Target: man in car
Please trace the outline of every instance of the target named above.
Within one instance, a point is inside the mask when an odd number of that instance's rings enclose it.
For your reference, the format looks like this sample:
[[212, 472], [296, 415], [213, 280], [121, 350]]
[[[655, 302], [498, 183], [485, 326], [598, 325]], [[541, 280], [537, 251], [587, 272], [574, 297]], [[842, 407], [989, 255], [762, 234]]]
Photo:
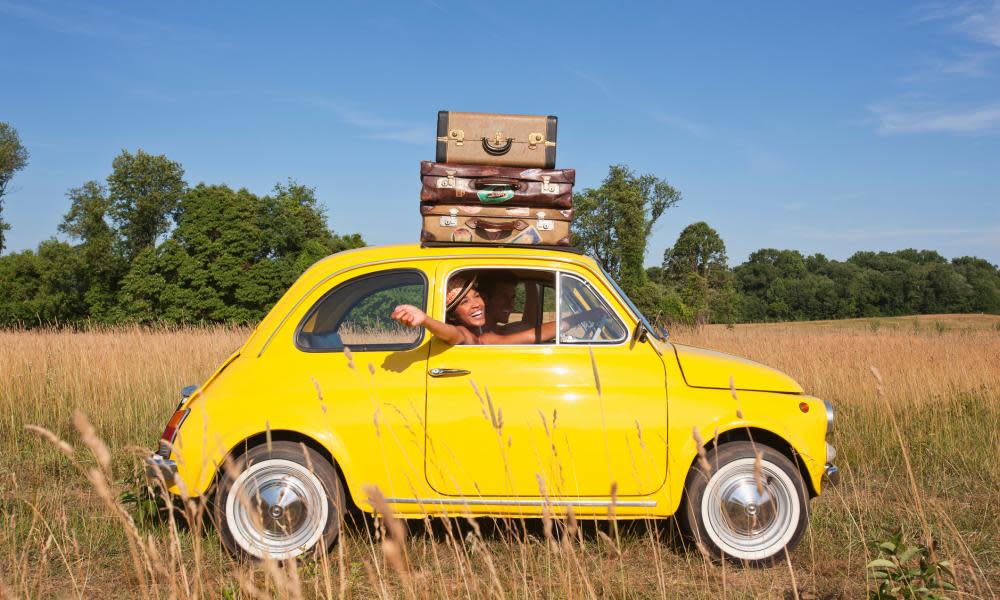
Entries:
[[520, 321], [513, 323], [509, 322], [516, 303], [517, 290], [520, 280], [509, 271], [487, 271], [481, 273], [478, 279], [478, 290], [487, 300], [486, 305], [487, 309], [486, 318], [497, 332], [507, 334], [535, 328], [537, 319], [537, 287], [530, 283], [526, 283], [524, 305]]

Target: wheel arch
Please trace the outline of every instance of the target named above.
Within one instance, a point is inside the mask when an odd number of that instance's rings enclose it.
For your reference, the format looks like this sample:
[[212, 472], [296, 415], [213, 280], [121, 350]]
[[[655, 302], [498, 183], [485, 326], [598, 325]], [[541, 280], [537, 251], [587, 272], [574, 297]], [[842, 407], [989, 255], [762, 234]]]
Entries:
[[[806, 486], [810, 499], [816, 497], [818, 493], [812, 480], [811, 474], [802, 457], [791, 442], [770, 430], [749, 426], [730, 429], [720, 433], [704, 444], [705, 450], [710, 457], [713, 450], [726, 443], [736, 441], [744, 441], [767, 446], [780, 452], [795, 465]], [[697, 459], [697, 454], [688, 467], [688, 473]]]
[[331, 464], [342, 485], [349, 509], [357, 510], [359, 506], [353, 495], [345, 473], [339, 461], [328, 447], [316, 439], [299, 431], [287, 429], [275, 429], [277, 430], [262, 431], [248, 436], [231, 447], [216, 470], [209, 489], [215, 489], [221, 476], [225, 469], [225, 461], [236, 461], [254, 447], [265, 445], [269, 442], [283, 441], [299, 443], [315, 451]]

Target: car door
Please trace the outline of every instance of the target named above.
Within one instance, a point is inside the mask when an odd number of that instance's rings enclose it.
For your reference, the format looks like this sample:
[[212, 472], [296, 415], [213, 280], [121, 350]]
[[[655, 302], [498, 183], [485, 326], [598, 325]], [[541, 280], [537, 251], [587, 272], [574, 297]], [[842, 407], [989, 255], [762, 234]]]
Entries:
[[[651, 345], [630, 340], [633, 318], [595, 275], [580, 267], [543, 268], [552, 274], [548, 320], [556, 316], [567, 321], [565, 330], [553, 343], [524, 345], [450, 346], [432, 338], [428, 367], [425, 473], [431, 487], [444, 495], [522, 497], [608, 497], [614, 484], [618, 496], [642, 496], [661, 488], [666, 472], [666, 398], [663, 362]], [[443, 284], [454, 273], [477, 266], [474, 262], [446, 262], [438, 267], [437, 281]], [[603, 312], [601, 323], [569, 326], [581, 310]], [[498, 267], [495, 261], [478, 266]], [[434, 306], [440, 317], [444, 307]]]

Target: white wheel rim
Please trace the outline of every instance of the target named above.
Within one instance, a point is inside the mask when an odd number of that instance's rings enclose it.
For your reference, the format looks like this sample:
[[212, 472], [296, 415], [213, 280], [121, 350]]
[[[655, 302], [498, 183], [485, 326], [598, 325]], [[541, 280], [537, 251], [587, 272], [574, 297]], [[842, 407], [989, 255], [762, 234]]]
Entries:
[[320, 480], [311, 472], [300, 464], [285, 459], [268, 459], [254, 464], [241, 473], [233, 483], [226, 498], [226, 518], [229, 531], [238, 546], [254, 557], [282, 560], [297, 556], [315, 545], [325, 529], [329, 515], [328, 498]]
[[765, 460], [761, 461], [761, 488], [759, 492], [754, 474], [755, 458], [742, 458], [721, 466], [710, 478], [701, 501], [702, 521], [709, 537], [724, 554], [743, 560], [758, 560], [770, 557], [781, 551], [795, 535], [802, 509], [798, 492], [791, 478], [775, 464]]

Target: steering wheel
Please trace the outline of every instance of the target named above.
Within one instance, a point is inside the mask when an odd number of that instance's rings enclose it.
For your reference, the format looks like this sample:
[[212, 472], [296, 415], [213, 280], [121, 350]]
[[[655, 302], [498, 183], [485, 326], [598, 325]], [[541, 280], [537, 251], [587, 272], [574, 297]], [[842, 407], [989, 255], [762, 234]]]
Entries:
[[583, 334], [581, 338], [592, 342], [600, 340], [604, 329], [608, 321], [609, 317], [607, 313], [601, 310], [601, 314], [593, 320], [588, 320], [582, 324], [583, 330]]

